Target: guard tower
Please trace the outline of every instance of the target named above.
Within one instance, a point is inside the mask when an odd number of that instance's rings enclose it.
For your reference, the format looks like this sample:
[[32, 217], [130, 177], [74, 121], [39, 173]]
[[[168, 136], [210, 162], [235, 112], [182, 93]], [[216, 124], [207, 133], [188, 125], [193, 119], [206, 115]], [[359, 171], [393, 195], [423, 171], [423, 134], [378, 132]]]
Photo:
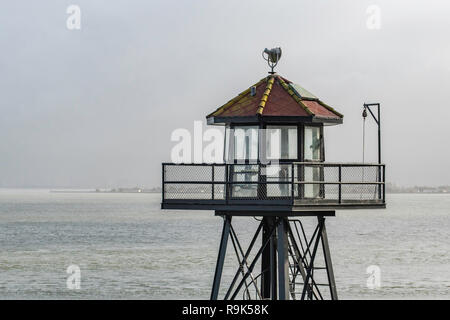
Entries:
[[[364, 209], [385, 208], [385, 165], [364, 163], [325, 163], [325, 150], [324, 127], [343, 123], [343, 116], [307, 90], [272, 71], [281, 57], [281, 48], [264, 51], [271, 70], [268, 75], [251, 86], [206, 117], [209, 125], [225, 125], [225, 142], [224, 163], [210, 164], [182, 164], [162, 163], [162, 209], [214, 210], [224, 221], [211, 295], [211, 299], [314, 299], [338, 299], [324, 218], [335, 216], [336, 209]], [[257, 219], [256, 231], [252, 232], [248, 246], [245, 250], [232, 222], [237, 215]], [[237, 260], [236, 271], [227, 283], [221, 283], [228, 243], [232, 244]]]

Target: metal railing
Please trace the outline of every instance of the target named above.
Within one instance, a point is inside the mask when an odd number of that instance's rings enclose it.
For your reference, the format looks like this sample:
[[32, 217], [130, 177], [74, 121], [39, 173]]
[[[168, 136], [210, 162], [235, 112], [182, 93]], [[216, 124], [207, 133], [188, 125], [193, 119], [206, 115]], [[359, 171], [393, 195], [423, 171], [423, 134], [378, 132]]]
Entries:
[[260, 203], [305, 205], [317, 203], [343, 204], [350, 203], [385, 203], [385, 164], [379, 164], [308, 162], [291, 162], [275, 164], [184, 164], [162, 163], [162, 196], [163, 202], [229, 203], [237, 204], [242, 203]]

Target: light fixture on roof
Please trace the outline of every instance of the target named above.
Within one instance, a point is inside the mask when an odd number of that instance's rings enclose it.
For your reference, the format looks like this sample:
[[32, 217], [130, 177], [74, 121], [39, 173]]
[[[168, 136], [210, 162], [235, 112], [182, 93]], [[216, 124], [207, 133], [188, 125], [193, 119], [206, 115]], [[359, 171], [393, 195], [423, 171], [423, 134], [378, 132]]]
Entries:
[[271, 68], [271, 72], [268, 73], [274, 74], [274, 68], [277, 64], [281, 57], [282, 51], [280, 47], [276, 47], [276, 48], [269, 49], [265, 48], [262, 54], [263, 58], [263, 59], [267, 61], [270, 68]]

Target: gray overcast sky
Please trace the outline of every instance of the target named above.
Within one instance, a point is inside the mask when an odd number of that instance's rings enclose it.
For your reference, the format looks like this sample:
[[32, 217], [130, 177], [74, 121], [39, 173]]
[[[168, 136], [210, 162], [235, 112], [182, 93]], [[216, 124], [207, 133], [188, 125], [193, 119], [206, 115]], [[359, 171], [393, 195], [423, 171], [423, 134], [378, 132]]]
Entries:
[[[450, 184], [449, 151], [450, 45], [450, 3], [446, 1], [330, 1], [230, 1], [139, 1], [135, 0], [2, 1], [0, 8], [0, 187], [76, 187], [155, 186], [160, 184], [161, 161], [170, 161], [170, 133], [180, 126], [192, 130], [194, 120], [204, 120], [205, 115], [266, 75], [268, 70], [260, 52], [266, 47], [282, 46], [283, 56], [277, 68], [278, 73], [303, 86], [345, 115], [344, 124], [326, 129], [326, 153], [328, 161], [361, 161], [361, 107], [364, 101], [380, 101], [383, 109], [383, 161], [387, 163], [387, 180], [402, 185], [428, 184], [433, 185]], [[66, 29], [67, 8], [72, 3], [81, 7], [81, 30]], [[381, 8], [381, 30], [368, 30], [366, 9], [373, 3]], [[376, 158], [376, 127], [368, 126], [367, 152], [372, 160]]]

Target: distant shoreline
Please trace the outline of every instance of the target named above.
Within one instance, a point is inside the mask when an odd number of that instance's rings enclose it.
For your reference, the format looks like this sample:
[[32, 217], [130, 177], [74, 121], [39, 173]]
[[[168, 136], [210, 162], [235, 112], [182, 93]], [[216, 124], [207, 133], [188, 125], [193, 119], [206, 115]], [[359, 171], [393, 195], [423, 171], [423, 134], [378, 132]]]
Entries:
[[[50, 193], [93, 193], [112, 194], [116, 194], [120, 193], [127, 194], [133, 193], [153, 194], [158, 193], [158, 194], [162, 192], [161, 190], [143, 190], [139, 191], [129, 190], [118, 191], [108, 190], [102, 190], [98, 191], [94, 190], [49, 190]], [[426, 195], [433, 194], [449, 194], [450, 196], [450, 193], [446, 192], [437, 192], [439, 191], [430, 192], [424, 191], [426, 192], [406, 192], [408, 191], [402, 192], [392, 192], [386, 191], [386, 194], [428, 194]]]
[[138, 190], [88, 190], [49, 190], [50, 193], [105, 193], [109, 194], [114, 193], [159, 193], [163, 192], [160, 190], [144, 190], [140, 189]]

